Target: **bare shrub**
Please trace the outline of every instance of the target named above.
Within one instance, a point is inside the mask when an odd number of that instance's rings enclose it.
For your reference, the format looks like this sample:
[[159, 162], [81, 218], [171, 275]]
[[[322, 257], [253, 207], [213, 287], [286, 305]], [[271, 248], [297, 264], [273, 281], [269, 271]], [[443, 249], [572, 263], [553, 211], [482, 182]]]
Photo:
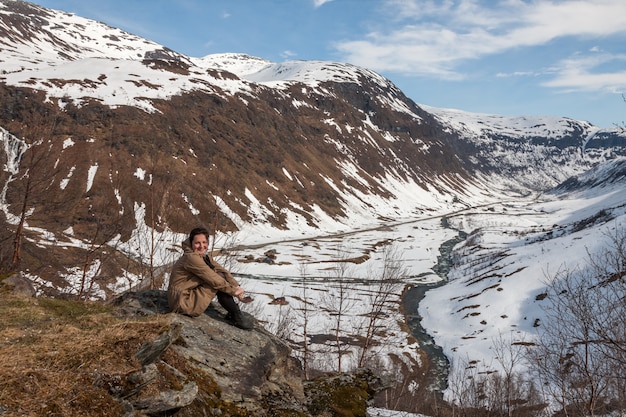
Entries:
[[366, 324], [363, 336], [363, 342], [358, 362], [358, 367], [362, 367], [366, 365], [367, 360], [371, 353], [376, 335], [381, 334], [388, 327], [388, 322], [391, 318], [384, 313], [388, 310], [388, 304], [392, 296], [398, 293], [402, 284], [406, 279], [409, 274], [397, 249], [392, 245], [387, 245], [383, 247], [383, 262], [381, 270], [377, 271], [369, 271], [369, 278], [371, 291], [369, 298], [370, 311], [366, 315]]
[[332, 334], [334, 353], [336, 360], [334, 368], [335, 372], [342, 372], [343, 362], [344, 356], [349, 353], [350, 347], [345, 336], [345, 320], [347, 315], [355, 301], [349, 298], [349, 294], [352, 289], [350, 285], [350, 278], [349, 274], [351, 270], [349, 260], [349, 253], [342, 248], [337, 249], [337, 259], [333, 268], [329, 272], [329, 280], [328, 293], [323, 297], [322, 302], [324, 308], [329, 314], [331, 318], [328, 323], [330, 333]]
[[626, 250], [626, 230], [616, 229], [607, 235], [609, 244], [598, 253], [588, 254], [589, 260], [584, 267], [562, 269], [548, 279], [548, 295], [549, 305], [544, 309], [546, 316], [540, 327], [536, 346], [529, 350], [529, 359], [548, 396], [559, 406], [563, 415], [585, 415], [592, 416], [617, 409], [626, 410], [624, 399], [624, 381], [623, 370], [626, 366]]

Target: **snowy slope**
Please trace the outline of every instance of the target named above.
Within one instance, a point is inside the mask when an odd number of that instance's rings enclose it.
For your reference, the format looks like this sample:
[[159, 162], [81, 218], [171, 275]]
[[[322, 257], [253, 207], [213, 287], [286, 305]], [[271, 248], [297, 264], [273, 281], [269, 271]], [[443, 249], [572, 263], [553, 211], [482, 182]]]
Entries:
[[[241, 54], [215, 54], [199, 58], [189, 57], [171, 50], [161, 45], [98, 22], [71, 14], [28, 4], [29, 12], [42, 14], [46, 20], [29, 21], [30, 15], [11, 13], [7, 4], [0, 2], [0, 30], [3, 34], [1, 80], [11, 85], [32, 87], [46, 91], [51, 98], [71, 99], [80, 103], [92, 97], [110, 106], [130, 105], [149, 110], [149, 99], [163, 98], [197, 89], [213, 92], [223, 90], [229, 94], [251, 91], [250, 82], [280, 89], [291, 83], [301, 83], [314, 88], [323, 82], [360, 83], [367, 79], [380, 84], [381, 89], [397, 90], [389, 81], [372, 71], [347, 64], [321, 61], [292, 61], [273, 63], [264, 59]], [[490, 133], [522, 138], [534, 137], [561, 138], [575, 129], [583, 130], [593, 136], [599, 129], [586, 122], [554, 117], [519, 117], [469, 113], [452, 109], [441, 109], [420, 105], [452, 130], [485, 140]], [[156, 60], [179, 64], [183, 70], [177, 73], [155, 65]], [[236, 75], [240, 80], [217, 76], [215, 71], [227, 71]], [[410, 112], [405, 104], [392, 100], [399, 110]]]
[[593, 135], [601, 129], [586, 122], [562, 117], [546, 116], [508, 116], [479, 113], [472, 113], [454, 109], [435, 108], [430, 106], [421, 105], [452, 129], [465, 133], [468, 137], [479, 138], [485, 140], [492, 134], [513, 137], [521, 139], [531, 137], [560, 139], [577, 129], [581, 129], [588, 135]]
[[424, 326], [430, 330], [449, 358], [461, 368], [469, 363], [475, 363], [479, 371], [502, 370], [495, 357], [494, 345], [500, 337], [507, 342], [531, 342], [537, 335], [537, 325], [541, 324], [546, 301], [539, 296], [545, 292], [547, 280], [562, 270], [573, 270], [584, 265], [590, 254], [596, 254], [607, 246], [607, 234], [622, 229], [626, 223], [626, 159], [621, 159], [606, 164], [578, 178], [578, 187], [546, 194], [534, 201], [519, 201], [493, 206], [491, 210], [473, 210], [450, 217], [450, 225], [471, 234], [466, 241], [457, 246], [454, 255], [454, 267], [448, 276], [449, 283], [428, 292], [420, 307]]
[[[0, 14], [7, 18], [0, 21], [0, 30], [3, 34], [2, 48], [3, 64], [3, 72], [17, 72], [27, 69], [34, 69], [57, 65], [62, 62], [93, 58], [106, 58], [114, 60], [140, 60], [159, 53], [172, 59], [187, 60], [187, 58], [156, 43], [99, 22], [72, 14], [48, 9], [27, 3], [21, 5], [22, 10], [13, 13], [9, 3], [0, 2]], [[42, 18], [30, 16], [30, 12], [39, 14]], [[33, 24], [33, 19], [37, 19], [37, 24]], [[32, 28], [38, 28], [35, 32]]]

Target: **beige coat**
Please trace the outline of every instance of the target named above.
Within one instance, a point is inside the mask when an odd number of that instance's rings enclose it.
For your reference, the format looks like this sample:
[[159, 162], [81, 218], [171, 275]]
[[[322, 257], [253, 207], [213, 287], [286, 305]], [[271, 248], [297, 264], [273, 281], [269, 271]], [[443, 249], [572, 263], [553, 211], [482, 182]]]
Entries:
[[[233, 295], [239, 285], [230, 272], [214, 261], [210, 255], [203, 256], [194, 252], [186, 239], [182, 245], [184, 253], [178, 261], [174, 264], [170, 278], [168, 289], [168, 303], [171, 311], [188, 315], [194, 317], [198, 316], [204, 312], [218, 291]], [[213, 270], [205, 261], [206, 257], [213, 266]]]

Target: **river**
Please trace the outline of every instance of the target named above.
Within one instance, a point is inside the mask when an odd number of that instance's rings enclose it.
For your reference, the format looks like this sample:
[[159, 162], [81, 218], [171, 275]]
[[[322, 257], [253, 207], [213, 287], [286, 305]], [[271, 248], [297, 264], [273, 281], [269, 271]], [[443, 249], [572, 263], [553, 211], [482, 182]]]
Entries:
[[[466, 239], [466, 233], [459, 231], [456, 237], [445, 242], [439, 248], [440, 255], [438, 256], [437, 263], [432, 269], [442, 280], [436, 283], [416, 285], [407, 289], [402, 296], [402, 304], [405, 314], [407, 324], [410, 329], [412, 336], [416, 338], [420, 344], [421, 348], [429, 358], [430, 364], [428, 372], [429, 388], [435, 392], [443, 392], [447, 387], [447, 379], [449, 372], [449, 362], [441, 347], [435, 344], [434, 340], [421, 325], [422, 318], [419, 313], [419, 304], [425, 296], [426, 292], [432, 289], [447, 284], [447, 275], [451, 267], [450, 256], [454, 246]], [[449, 227], [447, 223], [447, 219], [443, 217], [442, 222], [445, 227]]]

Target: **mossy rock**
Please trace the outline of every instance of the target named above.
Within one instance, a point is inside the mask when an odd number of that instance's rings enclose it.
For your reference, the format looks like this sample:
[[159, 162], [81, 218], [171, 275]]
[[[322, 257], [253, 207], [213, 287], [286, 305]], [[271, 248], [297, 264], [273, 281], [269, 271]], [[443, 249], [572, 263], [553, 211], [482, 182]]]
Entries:
[[378, 380], [369, 370], [358, 370], [353, 373], [327, 376], [318, 378], [305, 384], [305, 392], [309, 401], [308, 404], [308, 409], [312, 415], [316, 416], [325, 413], [339, 417], [365, 417], [368, 403], [373, 397]]

